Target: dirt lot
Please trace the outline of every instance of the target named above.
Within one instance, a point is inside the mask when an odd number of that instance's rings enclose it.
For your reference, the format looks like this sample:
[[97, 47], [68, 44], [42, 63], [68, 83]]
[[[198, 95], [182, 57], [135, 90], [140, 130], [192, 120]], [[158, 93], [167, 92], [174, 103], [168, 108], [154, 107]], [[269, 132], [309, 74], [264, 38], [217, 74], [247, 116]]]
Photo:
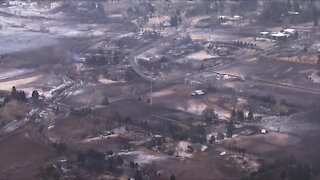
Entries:
[[201, 179], [206, 180], [213, 179], [226, 180], [238, 179], [245, 174], [244, 173], [235, 168], [231, 162], [220, 156], [214, 151], [211, 151], [203, 153], [199, 153], [193, 158], [182, 161], [176, 160], [168, 160], [158, 165], [159, 169], [163, 169], [166, 175], [161, 176], [161, 179], [166, 180], [172, 174], [173, 174], [180, 179], [192, 180], [195, 179]]
[[88, 83], [75, 89], [71, 92], [69, 97], [64, 99], [63, 102], [77, 107], [77, 106], [100, 105], [105, 96], [106, 97], [111, 101], [116, 100], [117, 100], [122, 97], [123, 98], [125, 97], [134, 95], [136, 93], [143, 91], [149, 87], [145, 83], [141, 82], [141, 83], [137, 82], [133, 83], [134, 82], [113, 82], [115, 83], [105, 84], [98, 84]]
[[320, 114], [319, 108], [312, 111], [308, 111], [303, 113], [300, 113], [290, 116], [291, 117], [280, 126], [285, 127], [284, 131], [295, 135], [300, 137], [302, 139], [298, 143], [294, 144], [283, 149], [279, 152], [279, 156], [288, 154], [292, 154], [301, 160], [301, 161], [311, 163], [318, 167], [320, 167], [318, 163], [320, 160], [319, 151], [320, 153], [320, 146], [317, 142], [320, 136], [319, 130], [320, 126], [319, 116]]
[[[282, 83], [302, 87], [319, 90], [318, 84], [313, 82], [313, 81], [308, 79], [308, 76], [312, 75], [315, 70], [315, 66], [311, 64], [307, 64], [299, 63], [284, 61], [277, 61], [272, 59], [260, 58], [252, 61], [246, 62], [241, 63], [234, 67], [230, 67], [220, 71], [220, 72], [245, 77], [257, 79], [265, 80], [277, 83]], [[263, 69], [263, 71], [260, 70]]]
[[235, 146], [246, 149], [247, 152], [257, 154], [263, 155], [270, 154], [273, 152], [278, 151], [285, 147], [298, 143], [300, 140], [300, 138], [292, 136], [287, 134], [283, 134], [272, 132], [265, 134], [260, 134], [249, 136], [241, 136], [227, 140], [225, 143], [226, 146]]
[[178, 110], [189, 113], [197, 115], [201, 115], [202, 111], [207, 107], [211, 107], [215, 109], [216, 113], [218, 114], [220, 118], [225, 119], [229, 116], [231, 109], [236, 103], [237, 99], [233, 96], [229, 94], [225, 93], [207, 93], [203, 96], [191, 96], [190, 93], [197, 89], [192, 86], [181, 84], [183, 85], [175, 85], [154, 93], [153, 95], [154, 99], [154, 103], [171, 109]]
[[51, 149], [45, 146], [44, 146], [37, 142], [32, 138], [30, 133], [24, 131], [16, 134], [10, 137], [0, 141], [0, 158], [1, 159], [0, 164], [0, 172], [1, 176], [0, 179], [15, 179], [19, 180], [28, 179], [34, 179], [34, 178], [40, 167], [42, 165], [49, 162], [57, 157], [55, 152]]

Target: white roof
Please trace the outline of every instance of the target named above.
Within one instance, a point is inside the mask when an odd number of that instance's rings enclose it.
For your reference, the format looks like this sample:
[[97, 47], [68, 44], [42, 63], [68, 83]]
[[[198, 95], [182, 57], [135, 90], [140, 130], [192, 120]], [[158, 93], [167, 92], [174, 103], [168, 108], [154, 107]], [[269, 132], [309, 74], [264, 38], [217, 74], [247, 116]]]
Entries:
[[267, 130], [265, 129], [261, 129], [261, 133], [264, 134], [268, 133], [267, 132]]
[[260, 32], [260, 34], [265, 35], [269, 34], [269, 32]]
[[241, 19], [242, 17], [243, 16], [236, 15], [232, 16], [236, 19]]
[[296, 30], [294, 29], [285, 29], [284, 32], [288, 33], [292, 33], [291, 34], [296, 32]]
[[284, 37], [289, 36], [287, 34], [280, 32], [275, 32], [277, 33], [272, 33], [271, 36], [278, 37]]
[[201, 90], [195, 90], [194, 92], [198, 94], [203, 94], [205, 93]]
[[289, 12], [288, 13], [288, 14], [297, 15], [299, 15], [299, 12], [295, 11], [291, 11]]

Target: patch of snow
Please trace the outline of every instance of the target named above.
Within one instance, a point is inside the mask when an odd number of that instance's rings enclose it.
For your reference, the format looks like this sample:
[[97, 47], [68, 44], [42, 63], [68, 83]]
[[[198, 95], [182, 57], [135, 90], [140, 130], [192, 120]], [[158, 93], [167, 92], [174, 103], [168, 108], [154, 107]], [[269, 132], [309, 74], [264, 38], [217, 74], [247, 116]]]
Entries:
[[157, 161], [166, 159], [166, 157], [162, 155], [155, 155], [147, 154], [146, 152], [140, 151], [134, 151], [130, 152], [126, 152], [118, 153], [120, 155], [133, 155], [134, 157], [134, 162], [137, 162], [140, 166], [140, 164], [144, 165], [142, 164], [150, 164], [154, 161]]
[[101, 135], [97, 137], [89, 138], [84, 139], [82, 142], [84, 143], [88, 143], [94, 141], [98, 141], [110, 138], [118, 137], [118, 134], [112, 134], [110, 135]]
[[0, 73], [0, 80], [4, 80], [10, 78], [21, 75], [32, 72], [34, 72], [34, 70], [32, 69], [11, 69], [10, 71], [2, 73]]
[[193, 156], [192, 155], [191, 153], [188, 153], [189, 147], [191, 144], [190, 142], [184, 141], [180, 141], [178, 144], [177, 148], [176, 149], [176, 155], [179, 157], [185, 158], [189, 158]]

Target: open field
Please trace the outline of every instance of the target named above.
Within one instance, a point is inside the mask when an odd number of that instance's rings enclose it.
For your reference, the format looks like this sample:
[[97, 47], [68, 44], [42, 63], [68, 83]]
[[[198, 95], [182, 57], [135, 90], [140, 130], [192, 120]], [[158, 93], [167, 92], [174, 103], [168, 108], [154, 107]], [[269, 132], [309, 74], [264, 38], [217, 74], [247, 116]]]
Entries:
[[229, 146], [233, 145], [238, 147], [247, 149], [247, 152], [250, 153], [265, 155], [266, 154], [272, 154], [272, 152], [278, 151], [284, 148], [285, 147], [293, 145], [299, 143], [300, 139], [296, 137], [285, 134], [276, 134], [278, 133], [271, 132], [266, 135], [260, 134], [258, 135], [241, 137], [241, 136], [235, 138], [229, 141], [225, 142], [228, 147], [229, 144]]
[[[230, 161], [229, 162], [216, 154], [214, 154], [218, 152], [209, 152], [197, 154], [197, 157], [182, 161], [169, 160], [159, 164], [159, 169], [162, 169], [168, 173], [164, 175], [163, 179], [167, 179], [170, 175], [172, 173], [176, 174], [179, 177], [190, 180], [195, 178], [204, 179], [210, 179], [213, 177], [220, 179], [238, 179], [239, 176], [243, 175], [243, 172], [235, 169]], [[199, 169], [195, 172], [194, 169]]]
[[32, 179], [36, 175], [38, 168], [44, 164], [49, 162], [57, 157], [55, 153], [52, 149], [45, 146], [38, 142], [32, 137], [32, 133], [24, 132], [16, 134], [11, 137], [0, 142], [1, 147], [5, 147], [6, 148], [1, 148], [0, 153], [1, 161], [0, 165], [1, 169], [1, 178], [16, 179]]

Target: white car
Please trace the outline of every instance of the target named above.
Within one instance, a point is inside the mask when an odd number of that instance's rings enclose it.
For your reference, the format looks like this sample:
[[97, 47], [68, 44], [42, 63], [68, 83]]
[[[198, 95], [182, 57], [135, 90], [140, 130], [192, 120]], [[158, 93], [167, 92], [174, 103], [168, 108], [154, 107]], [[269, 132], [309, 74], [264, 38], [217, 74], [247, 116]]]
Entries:
[[192, 96], [202, 95], [206, 94], [202, 91], [204, 90], [197, 90], [193, 91], [190, 95]]
[[261, 134], [266, 134], [267, 132], [267, 130], [265, 129], [261, 129]]

